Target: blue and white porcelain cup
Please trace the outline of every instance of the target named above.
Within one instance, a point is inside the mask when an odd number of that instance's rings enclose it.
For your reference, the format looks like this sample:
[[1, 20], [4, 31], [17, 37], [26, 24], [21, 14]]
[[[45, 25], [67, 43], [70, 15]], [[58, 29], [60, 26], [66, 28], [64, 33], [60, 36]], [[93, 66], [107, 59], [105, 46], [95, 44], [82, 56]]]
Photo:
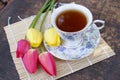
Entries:
[[[83, 36], [86, 32], [89, 27], [91, 27], [91, 25], [96, 23], [100, 23], [103, 25], [99, 27], [99, 29], [104, 27], [104, 23], [106, 23], [102, 20], [94, 20], [93, 22], [93, 17], [91, 11], [87, 8], [81, 5], [73, 3], [69, 3], [71, 4], [65, 4], [53, 10], [53, 12], [51, 16], [51, 23], [52, 25], [58, 33], [59, 34], [63, 41], [62, 45], [63, 43], [63, 47], [64, 46], [69, 48], [74, 47], [80, 46], [83, 42]], [[86, 25], [82, 30], [74, 32], [67, 32], [63, 31], [60, 29], [58, 27], [56, 23], [56, 19], [59, 14], [65, 11], [67, 11], [68, 10], [76, 10], [81, 12], [86, 16], [87, 20], [87, 24]]]

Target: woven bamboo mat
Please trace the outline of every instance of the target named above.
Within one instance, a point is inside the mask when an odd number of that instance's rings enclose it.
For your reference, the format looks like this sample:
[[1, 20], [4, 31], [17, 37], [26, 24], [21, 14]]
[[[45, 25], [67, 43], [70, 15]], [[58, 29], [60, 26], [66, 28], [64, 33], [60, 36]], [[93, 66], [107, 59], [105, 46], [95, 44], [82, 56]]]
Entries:
[[[25, 69], [21, 60], [21, 59], [16, 58], [15, 52], [16, 50], [17, 41], [23, 38], [24, 38], [25, 34], [27, 29], [34, 17], [35, 16], [31, 16], [31, 17], [24, 19], [22, 19], [22, 21], [17, 22], [13, 24], [9, 25], [5, 27], [4, 27], [8, 41], [10, 48], [11, 55], [15, 64], [17, 70], [20, 78], [22, 80], [52, 80], [53, 78], [54, 77], [52, 77], [48, 75], [42, 70], [40, 66], [38, 66], [37, 72], [34, 74], [29, 74]], [[101, 61], [110, 57], [114, 55], [115, 55], [115, 54], [108, 44], [101, 38], [100, 43], [93, 53], [89, 56], [79, 60], [69, 61], [62, 60], [55, 58], [57, 69], [57, 75], [54, 79], [57, 79], [66, 75], [70, 74], [74, 72], [82, 69], [89, 66]], [[46, 25], [47, 27], [50, 22], [50, 17], [51, 13], [49, 13], [45, 22], [44, 27], [45, 27]], [[36, 28], [38, 28], [41, 20], [43, 18], [41, 17], [38, 22], [36, 26]]]

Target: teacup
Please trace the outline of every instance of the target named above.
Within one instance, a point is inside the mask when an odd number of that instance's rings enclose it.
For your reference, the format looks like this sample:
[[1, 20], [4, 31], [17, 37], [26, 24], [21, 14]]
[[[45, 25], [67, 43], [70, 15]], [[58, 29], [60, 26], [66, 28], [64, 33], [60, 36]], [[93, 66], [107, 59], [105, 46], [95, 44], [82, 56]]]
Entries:
[[[56, 9], [54, 9], [52, 14], [51, 17], [51, 23], [62, 39], [63, 40], [63, 44], [64, 46], [69, 48], [74, 47], [80, 46], [83, 42], [83, 35], [86, 33], [87, 29], [91, 27], [91, 25], [95, 24], [96, 23], [100, 23], [103, 25], [98, 28], [100, 29], [104, 27], [104, 24], [105, 22], [101, 20], [94, 20], [93, 22], [93, 16], [90, 10], [87, 8], [81, 5], [73, 3], [70, 4], [65, 4], [61, 6]], [[66, 17], [62, 15], [63, 14], [68, 11], [76, 11], [82, 13], [82, 15], [84, 15], [86, 19], [86, 23], [83, 27], [82, 25], [82, 29], [79, 29], [75, 31], [70, 31], [60, 29], [59, 25], [58, 24], [60, 23], [57, 23], [57, 20], [61, 14], [62, 16], [64, 17]], [[71, 21], [76, 21], [72, 19], [71, 19]], [[64, 25], [61, 25], [65, 28], [66, 28], [66, 26], [64, 27]], [[78, 19], [77, 23], [79, 21]], [[69, 30], [71, 28], [67, 29]], [[62, 23], [62, 20], [61, 21]], [[81, 24], [81, 21], [80, 22]]]

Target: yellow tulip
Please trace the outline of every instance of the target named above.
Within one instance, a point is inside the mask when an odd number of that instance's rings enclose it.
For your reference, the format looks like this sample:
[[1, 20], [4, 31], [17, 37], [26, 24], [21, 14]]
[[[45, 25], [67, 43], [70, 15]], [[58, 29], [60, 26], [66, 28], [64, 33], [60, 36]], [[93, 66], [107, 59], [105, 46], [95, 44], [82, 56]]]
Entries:
[[57, 33], [53, 27], [51, 28], [49, 28], [49, 29], [45, 31], [44, 38], [48, 45], [51, 46], [59, 46], [60, 44], [60, 37]]
[[28, 29], [28, 30], [26, 35], [28, 40], [29, 40], [31, 47], [39, 47], [42, 41], [42, 33], [36, 29], [32, 28]]

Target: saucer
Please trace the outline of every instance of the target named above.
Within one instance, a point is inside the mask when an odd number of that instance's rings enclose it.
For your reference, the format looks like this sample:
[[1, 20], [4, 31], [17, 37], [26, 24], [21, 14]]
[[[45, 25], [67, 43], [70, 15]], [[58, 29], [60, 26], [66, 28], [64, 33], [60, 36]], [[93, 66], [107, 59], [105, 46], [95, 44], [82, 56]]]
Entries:
[[[83, 43], [79, 46], [69, 48], [64, 46], [64, 44], [62, 44], [56, 47], [52, 47], [50, 46], [44, 41], [45, 48], [54, 56], [60, 59], [65, 60], [76, 60], [81, 59], [90, 55], [91, 53], [92, 55], [92, 53], [98, 45], [100, 41], [100, 33], [98, 27], [94, 24], [92, 25], [88, 28], [86, 32], [83, 36]], [[65, 42], [63, 40], [60, 42]]]

